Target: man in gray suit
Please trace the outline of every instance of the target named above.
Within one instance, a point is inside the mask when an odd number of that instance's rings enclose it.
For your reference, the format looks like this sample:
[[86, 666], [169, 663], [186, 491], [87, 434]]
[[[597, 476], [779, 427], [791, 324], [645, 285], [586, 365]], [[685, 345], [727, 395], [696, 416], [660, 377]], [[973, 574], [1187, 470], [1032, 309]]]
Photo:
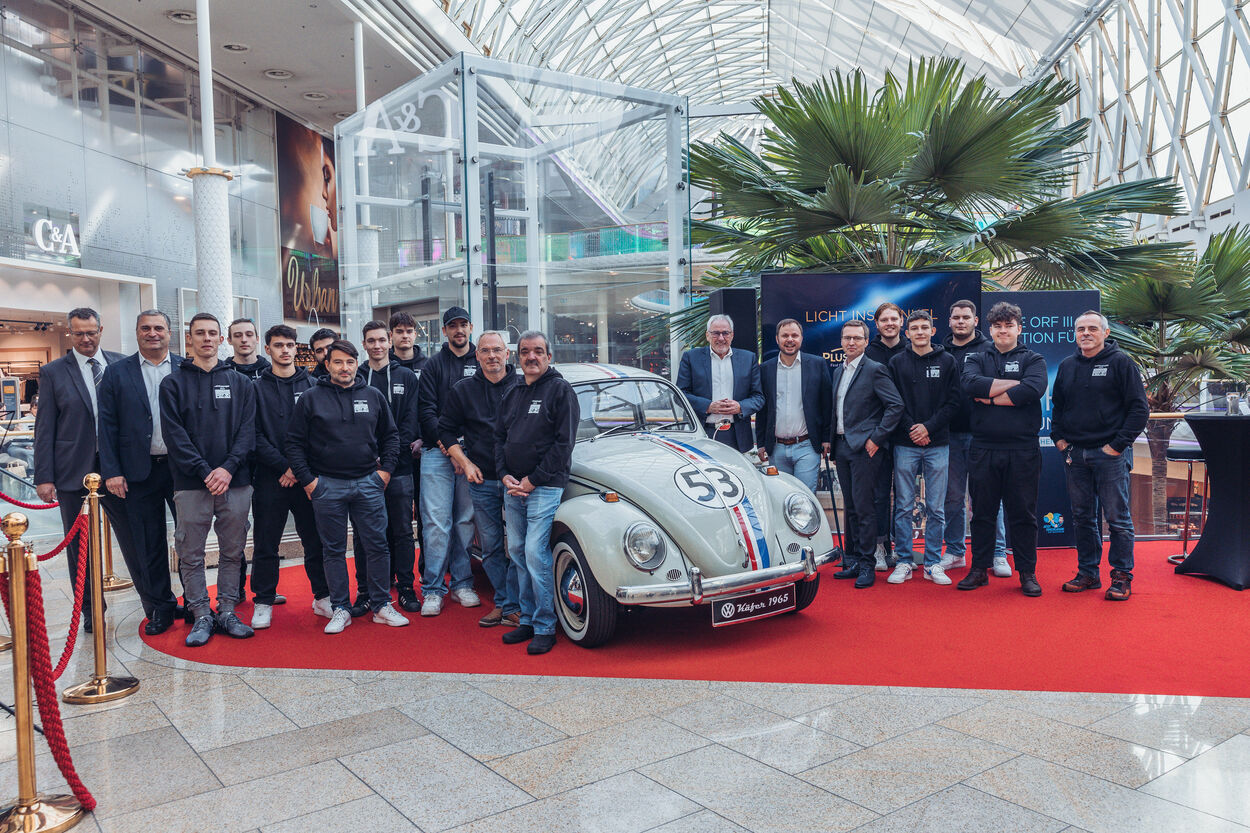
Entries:
[[[75, 308], [68, 313], [69, 334], [74, 347], [68, 354], [43, 366], [40, 371], [40, 404], [35, 422], [33, 478], [39, 498], [46, 503], [58, 502], [65, 532], [69, 530], [77, 518], [87, 491], [82, 484], [86, 474], [100, 471], [97, 440], [98, 388], [106, 366], [121, 361], [125, 356], [100, 349], [103, 328], [99, 314], [91, 308]], [[101, 505], [109, 517], [123, 547], [128, 546], [129, 538], [120, 501], [101, 490]], [[76, 579], [78, 562], [77, 545], [74, 541], [67, 550], [71, 581]], [[84, 596], [83, 623], [88, 633], [92, 631], [89, 581]]]
[[845, 509], [847, 538], [844, 545], [843, 569], [833, 574], [840, 579], [856, 578], [855, 588], [871, 587], [875, 580], [876, 522], [874, 508], [874, 485], [883, 456], [880, 452], [903, 415], [903, 402], [886, 367], [863, 356], [869, 335], [868, 326], [858, 319], [843, 324], [840, 338], [845, 360], [834, 368], [831, 381], [833, 396], [831, 420], [834, 457]]

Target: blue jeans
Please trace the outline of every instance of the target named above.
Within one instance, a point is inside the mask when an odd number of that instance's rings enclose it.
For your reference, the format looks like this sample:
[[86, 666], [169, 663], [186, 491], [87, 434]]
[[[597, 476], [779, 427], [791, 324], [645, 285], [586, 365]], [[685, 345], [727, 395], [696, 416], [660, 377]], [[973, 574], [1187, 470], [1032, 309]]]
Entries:
[[770, 462], [781, 472], [793, 475], [807, 486], [812, 492], [816, 492], [817, 480], [820, 463], [820, 455], [812, 446], [808, 439], [790, 445], [776, 444]]
[[[971, 434], [951, 432], [949, 436], [947, 485], [944, 510], [945, 526], [944, 539], [947, 557], [964, 557], [966, 553], [968, 463]], [[996, 526], [994, 557], [1006, 557], [1004, 513], [1000, 505]]]
[[420, 509], [425, 547], [422, 585], [423, 595], [445, 595], [448, 591], [443, 579], [447, 573], [451, 574], [451, 591], [473, 586], [472, 570], [468, 550], [474, 534], [472, 501], [465, 476], [455, 474], [450, 459], [436, 449], [422, 455], [420, 490]]
[[383, 482], [378, 474], [372, 473], [359, 479], [345, 479], [320, 476], [311, 497], [318, 532], [323, 542], [323, 563], [331, 604], [335, 608], [349, 609], [351, 582], [347, 571], [345, 556], [348, 521], [350, 517], [356, 542], [363, 547], [367, 573], [369, 605], [375, 611], [390, 602], [390, 555], [386, 541], [387, 520]]
[[[412, 530], [413, 514], [413, 475], [393, 475], [384, 493], [386, 509], [386, 539], [390, 562], [385, 580], [388, 588], [393, 577], [400, 592], [412, 589], [414, 585], [415, 544]], [[368, 585], [366, 572], [367, 562], [362, 556], [358, 537], [353, 544], [356, 557], [355, 574], [359, 594], [366, 595]]]
[[507, 555], [503, 519], [503, 510], [505, 489], [499, 480], [485, 480], [480, 484], [469, 483], [468, 487], [473, 502], [482, 555], [482, 565], [494, 589], [494, 605], [501, 609], [505, 616], [520, 611], [518, 565]]
[[520, 624], [532, 626], [536, 635], [554, 635], [556, 623], [554, 591], [553, 561], [549, 538], [553, 521], [564, 491], [558, 487], [540, 486], [524, 498], [504, 494], [504, 504], [508, 555], [518, 566], [518, 585], [520, 608]]
[[913, 447], [899, 445], [894, 447], [895, 541], [895, 554], [899, 561], [912, 560], [914, 531], [912, 515], [916, 496], [916, 477], [923, 475], [925, 487], [925, 535], [924, 566], [933, 566], [941, 561], [944, 530], [944, 505], [947, 492], [948, 446]]
[[1102, 551], [1101, 533], [1098, 524], [1099, 506], [1109, 529], [1110, 546], [1107, 558], [1111, 568], [1131, 574], [1134, 564], [1134, 530], [1130, 510], [1130, 474], [1132, 467], [1132, 447], [1128, 446], [1120, 456], [1112, 456], [1099, 449], [1068, 448], [1065, 453], [1065, 472], [1072, 509], [1079, 573], [1098, 577]]

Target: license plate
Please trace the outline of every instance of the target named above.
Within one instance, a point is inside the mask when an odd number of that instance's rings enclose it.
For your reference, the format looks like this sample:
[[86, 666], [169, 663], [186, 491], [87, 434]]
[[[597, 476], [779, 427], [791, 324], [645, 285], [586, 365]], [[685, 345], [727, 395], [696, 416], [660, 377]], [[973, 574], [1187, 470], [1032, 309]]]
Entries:
[[791, 584], [783, 587], [765, 590], [742, 596], [712, 602], [712, 623], [714, 627], [727, 626], [767, 617], [795, 609], [796, 603], [795, 585]]

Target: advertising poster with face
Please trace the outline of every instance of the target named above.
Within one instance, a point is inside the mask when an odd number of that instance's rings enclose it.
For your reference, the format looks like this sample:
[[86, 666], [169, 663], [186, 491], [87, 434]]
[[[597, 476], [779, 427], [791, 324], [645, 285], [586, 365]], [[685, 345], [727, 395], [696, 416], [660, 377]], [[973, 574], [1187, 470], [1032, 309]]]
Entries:
[[291, 322], [334, 326], [339, 323], [338, 227], [334, 142], [282, 115], [277, 115], [278, 179], [283, 304], [285, 320]]

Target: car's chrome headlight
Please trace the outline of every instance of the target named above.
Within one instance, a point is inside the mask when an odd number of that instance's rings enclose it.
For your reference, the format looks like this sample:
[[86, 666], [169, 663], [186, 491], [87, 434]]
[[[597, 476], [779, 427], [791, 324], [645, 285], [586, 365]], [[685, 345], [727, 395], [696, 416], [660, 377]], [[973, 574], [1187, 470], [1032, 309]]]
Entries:
[[810, 496], [795, 492], [787, 496], [784, 505], [784, 514], [787, 522], [793, 530], [802, 535], [808, 537], [814, 536], [820, 529], [820, 510]]
[[648, 571], [657, 567], [662, 563], [665, 553], [665, 542], [658, 529], [650, 523], [640, 521], [632, 524], [626, 530], [623, 543], [625, 552], [633, 564], [639, 569]]

